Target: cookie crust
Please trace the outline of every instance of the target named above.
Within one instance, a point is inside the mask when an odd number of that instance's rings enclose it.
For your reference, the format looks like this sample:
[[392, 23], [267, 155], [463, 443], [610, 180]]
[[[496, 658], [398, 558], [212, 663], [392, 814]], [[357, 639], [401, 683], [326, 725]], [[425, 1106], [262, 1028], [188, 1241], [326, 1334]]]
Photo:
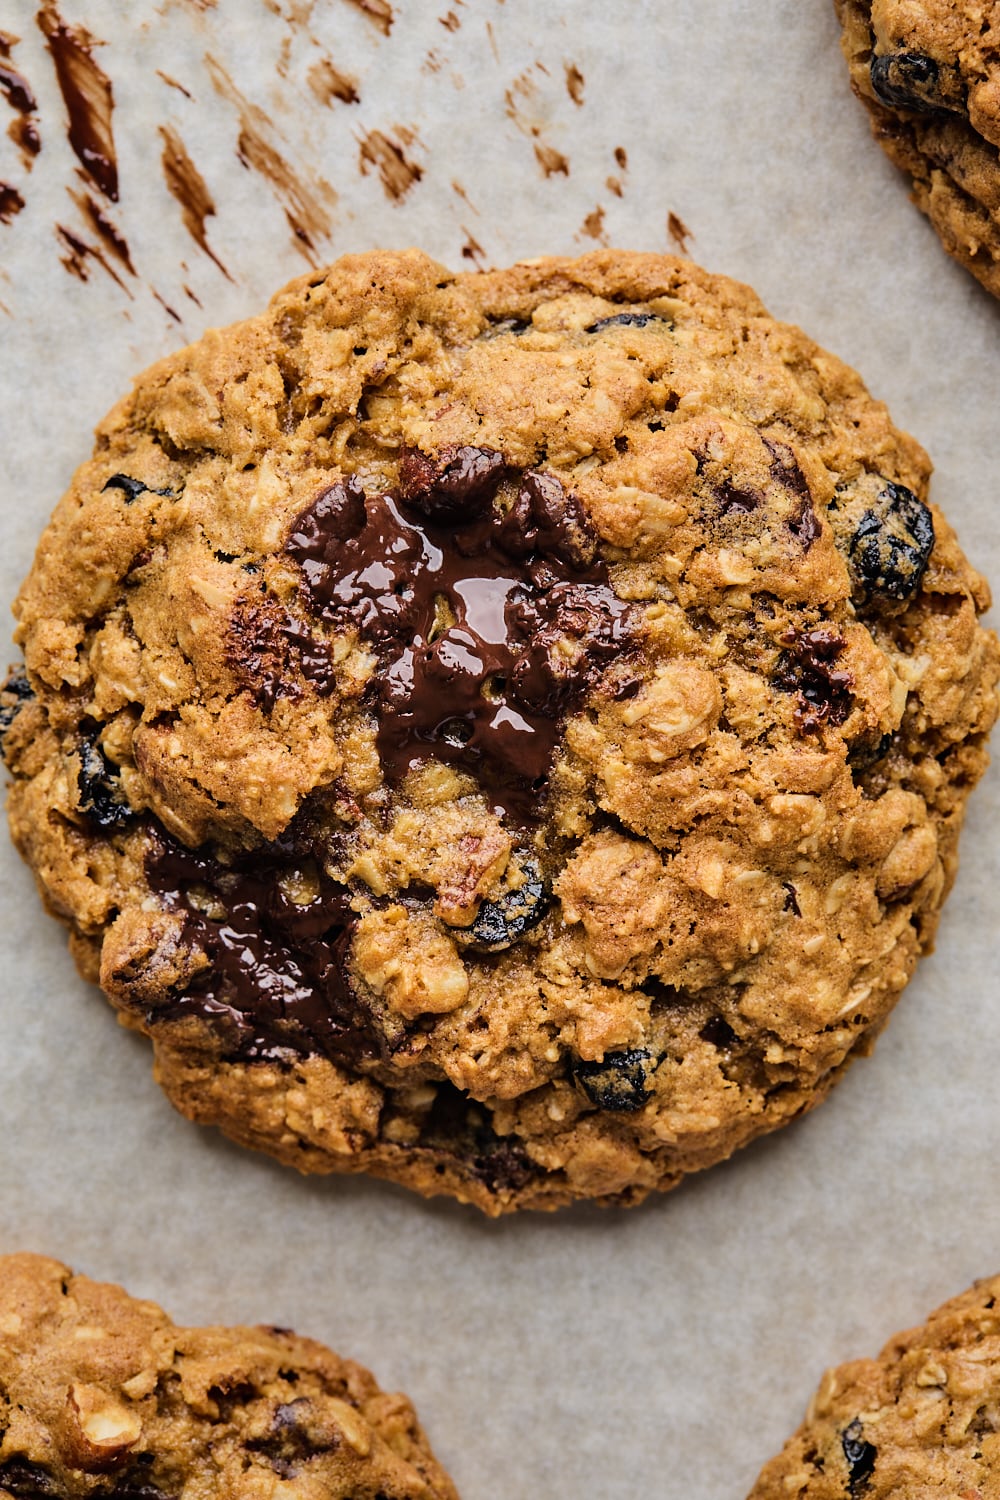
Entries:
[[312, 1341], [280, 1328], [179, 1328], [152, 1302], [135, 1300], [117, 1286], [94, 1282], [54, 1260], [26, 1253], [0, 1257], [0, 1495], [65, 1500], [117, 1496], [140, 1500], [246, 1500], [281, 1493], [339, 1500], [457, 1500], [453, 1484], [435, 1460], [410, 1403], [403, 1395], [383, 1393], [367, 1370]]
[[843, 29], [842, 43], [854, 90], [872, 115], [873, 133], [893, 161], [912, 180], [914, 200], [931, 221], [946, 249], [994, 295], [1000, 296], [1000, 15], [994, 5], [971, 0], [834, 0]]
[[805, 1422], [778, 1456], [765, 1465], [749, 1499], [843, 1500], [844, 1495], [863, 1495], [869, 1500], [892, 1496], [989, 1496], [996, 1493], [1000, 1474], [1000, 1311], [1000, 1277], [983, 1280], [935, 1311], [924, 1325], [891, 1338], [877, 1359], [858, 1360], [827, 1371], [811, 1403]]
[[[16, 605], [27, 670], [3, 696], [12, 830], [85, 975], [100, 982], [125, 1021], [153, 1038], [158, 1079], [179, 1110], [306, 1171], [368, 1171], [497, 1212], [585, 1199], [632, 1204], [811, 1108], [873, 1039], [931, 939], [955, 869], [958, 830], [996, 712], [997, 642], [976, 623], [989, 594], [927, 496], [928, 460], [849, 370], [796, 329], [772, 320], [749, 289], [674, 258], [607, 252], [458, 277], [414, 252], [351, 257], [288, 286], [259, 318], [215, 333], [151, 368], [99, 428], [96, 448], [58, 508]], [[437, 682], [447, 646], [446, 720], [435, 727], [412, 684]], [[375, 559], [372, 537], [387, 538], [393, 568]]]

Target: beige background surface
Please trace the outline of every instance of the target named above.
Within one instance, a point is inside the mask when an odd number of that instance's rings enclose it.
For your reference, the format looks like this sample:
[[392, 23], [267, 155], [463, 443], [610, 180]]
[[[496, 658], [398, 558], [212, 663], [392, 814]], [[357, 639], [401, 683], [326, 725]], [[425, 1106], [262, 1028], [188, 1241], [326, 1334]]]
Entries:
[[[31, 174], [0, 134], [0, 177], [20, 187], [27, 206], [0, 234], [0, 592], [12, 599], [45, 518], [90, 444], [89, 430], [144, 365], [204, 329], [256, 310], [274, 288], [309, 265], [285, 214], [312, 213], [316, 261], [373, 245], [420, 244], [452, 266], [585, 249], [596, 240], [666, 251], [670, 211], [691, 230], [690, 252], [709, 267], [753, 282], [770, 307], [852, 362], [936, 459], [935, 491], [977, 564], [1000, 583], [998, 495], [1000, 310], [945, 254], [875, 145], [848, 89], [829, 0], [438, 0], [398, 0], [388, 35], [351, 0], [66, 0], [64, 18], [89, 24], [114, 91], [121, 201], [103, 208], [128, 242], [135, 275], [113, 260], [117, 282], [85, 251], [86, 281], [66, 270], [56, 226], [98, 244], [69, 193], [83, 188], [65, 134], [63, 108], [31, 0], [1, 0], [0, 26], [22, 38], [13, 55], [38, 95], [43, 149]], [[996, 1004], [1000, 999], [1000, 775], [978, 791], [937, 953], [912, 984], [873, 1059], [859, 1064], [821, 1112], [666, 1198], [629, 1213], [579, 1210], [491, 1224], [469, 1211], [366, 1181], [305, 1181], [180, 1120], [150, 1082], [148, 1046], [118, 1029], [100, 995], [76, 979], [59, 929], [39, 911], [28, 874], [3, 843], [0, 1248], [35, 1247], [160, 1301], [181, 1321], [277, 1321], [330, 1341], [412, 1395], [464, 1498], [738, 1497], [796, 1423], [824, 1364], [866, 1352], [976, 1276], [1000, 1269]], [[191, 238], [160, 171], [163, 123], [181, 135], [218, 208], [205, 231], [230, 280]], [[308, 75], [324, 57], [355, 81], [360, 103], [320, 103]], [[295, 172], [298, 196], [281, 196], [258, 164], [270, 160], [260, 140]], [[390, 166], [361, 172], [363, 141]], [[370, 133], [401, 147], [409, 172]]]

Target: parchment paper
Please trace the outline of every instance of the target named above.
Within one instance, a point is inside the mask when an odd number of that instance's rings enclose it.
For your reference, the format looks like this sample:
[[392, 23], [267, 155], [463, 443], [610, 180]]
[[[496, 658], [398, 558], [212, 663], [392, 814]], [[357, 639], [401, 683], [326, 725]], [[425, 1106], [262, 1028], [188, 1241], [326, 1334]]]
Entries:
[[[395, 0], [391, 31], [350, 0], [132, 0], [66, 0], [64, 19], [89, 26], [114, 92], [120, 202], [97, 202], [126, 240], [135, 275], [111, 257], [119, 285], [86, 250], [76, 275], [56, 225], [101, 248], [69, 189], [84, 191], [33, 0], [3, 0], [0, 27], [22, 38], [12, 55], [38, 95], [42, 150], [30, 175], [13, 144], [0, 134], [0, 178], [19, 186], [26, 208], [0, 231], [0, 409], [4, 598], [12, 599], [49, 512], [90, 445], [90, 429], [144, 365], [206, 328], [252, 312], [309, 260], [286, 215], [310, 214], [317, 263], [350, 249], [418, 243], [453, 267], [584, 248], [600, 241], [668, 250], [668, 213], [702, 263], [753, 283], [774, 313], [797, 322], [852, 364], [936, 459], [934, 491], [979, 567], [1000, 581], [997, 487], [1000, 308], [948, 259], [876, 145], [849, 91], [830, 0], [575, 0], [561, 6], [517, 0]], [[1000, 775], [978, 790], [936, 956], [922, 966], [879, 1045], [816, 1114], [669, 1195], [628, 1213], [581, 1209], [499, 1223], [371, 1181], [305, 1180], [181, 1120], [152, 1085], [148, 1044], [119, 1030], [103, 998], [76, 978], [60, 929], [40, 911], [30, 877], [3, 838], [0, 1249], [36, 1248], [162, 1302], [178, 1321], [265, 1321], [294, 1326], [373, 1366], [383, 1384], [408, 1390], [466, 1500], [655, 1496], [734, 1500], [798, 1422], [824, 1365], [868, 1352], [974, 1278], [1000, 1269], [997, 1064]], [[162, 124], [179, 135], [216, 205], [203, 234], [230, 279], [193, 239], [161, 173]], [[299, 200], [273, 188], [260, 139], [298, 176]], [[361, 102], [321, 101], [326, 59], [349, 79]]]

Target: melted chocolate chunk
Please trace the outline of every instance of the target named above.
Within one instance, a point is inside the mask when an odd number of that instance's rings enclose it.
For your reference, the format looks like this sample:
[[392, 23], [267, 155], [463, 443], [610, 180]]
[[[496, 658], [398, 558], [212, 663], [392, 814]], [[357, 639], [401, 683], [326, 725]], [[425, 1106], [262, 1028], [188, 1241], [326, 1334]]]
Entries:
[[765, 437], [764, 442], [772, 456], [771, 469], [773, 478], [800, 501], [799, 506], [787, 523], [792, 533], [802, 543], [804, 550], [808, 551], [812, 544], [821, 534], [822, 529], [813, 507], [808, 482], [795, 457], [793, 450], [783, 443]]
[[406, 453], [400, 472], [404, 498], [365, 494], [355, 478], [325, 490], [294, 522], [285, 550], [302, 568], [305, 596], [312, 611], [341, 629], [355, 629], [375, 647], [381, 659], [376, 681], [379, 751], [386, 779], [398, 782], [412, 766], [433, 757], [477, 775], [500, 811], [519, 821], [534, 821], [565, 715], [573, 711], [607, 666], [630, 645], [629, 606], [614, 594], [579, 503], [552, 474], [525, 473], [506, 512], [492, 501], [505, 466], [494, 450], [448, 449], [436, 459]]
[[871, 57], [870, 73], [873, 90], [883, 104], [917, 113], [934, 113], [944, 111], [960, 111], [962, 107], [962, 91], [952, 69], [942, 68], [934, 58], [922, 53], [903, 51]]
[[610, 327], [619, 326], [631, 326], [643, 328], [652, 323], [666, 323], [665, 319], [654, 314], [642, 312], [626, 312], [603, 318], [586, 327], [585, 332], [590, 333], [599, 332]]
[[80, 767], [77, 778], [80, 811], [103, 829], [122, 826], [134, 816], [122, 787], [118, 770], [103, 752], [96, 738], [82, 740], [79, 747]]
[[848, 562], [855, 588], [862, 594], [887, 597], [900, 602], [908, 601], [918, 590], [935, 543], [933, 519], [929, 508], [905, 486], [887, 480], [875, 506], [864, 512], [850, 542]]
[[817, 626], [808, 630], [782, 638], [789, 649], [783, 654], [774, 677], [775, 685], [784, 690], [797, 692], [799, 700], [794, 716], [797, 727], [804, 732], [817, 731], [824, 723], [835, 727], [847, 720], [853, 705], [852, 690], [854, 683], [851, 673], [836, 666], [836, 661], [846, 648], [846, 641], [831, 626]]
[[[333, 1060], [354, 1063], [377, 1052], [370, 1017], [354, 989], [346, 963], [354, 919], [348, 890], [316, 867], [304, 883], [301, 876], [303, 862], [277, 848], [248, 854], [229, 867], [205, 852], [193, 853], [162, 832], [146, 859], [146, 878], [167, 909], [184, 915], [184, 942], [205, 953], [210, 967], [196, 975], [186, 993], [149, 1013], [150, 1022], [196, 1016], [222, 1035], [227, 1057], [251, 1061], [280, 1059], [284, 1053], [321, 1054]], [[302, 903], [291, 898], [295, 884], [311, 887]]]
[[226, 648], [227, 660], [266, 714], [272, 711], [279, 697], [294, 699], [300, 696], [298, 675], [312, 682], [320, 694], [326, 696], [333, 692], [338, 681], [329, 645], [315, 638], [280, 605], [260, 594], [250, 594], [237, 599], [231, 618]]
[[757, 509], [761, 505], [762, 497], [760, 493], [736, 485], [729, 477], [713, 487], [712, 492], [719, 502], [722, 515], [729, 515], [734, 513], [745, 514]]
[[495, 901], [483, 901], [470, 930], [475, 946], [492, 951], [500, 951], [510, 947], [541, 921], [550, 903], [551, 897], [535, 866], [528, 871], [529, 877], [519, 889], [510, 891]]
[[401, 453], [399, 474], [401, 497], [430, 520], [438, 522], [467, 519], [482, 514], [492, 501], [504, 473], [505, 465], [502, 455], [498, 451], [467, 446], [445, 448], [433, 459], [414, 448], [404, 448]]
[[848, 1468], [848, 1481], [851, 1497], [861, 1496], [867, 1488], [872, 1475], [877, 1457], [877, 1450], [875, 1446], [864, 1439], [862, 1424], [859, 1418], [855, 1418], [841, 1434], [841, 1445]]
[[143, 482], [129, 476], [119, 473], [110, 477], [102, 487], [102, 494], [110, 489], [118, 489], [124, 493], [126, 506], [132, 504], [139, 495], [145, 492], [172, 497], [174, 492], [168, 488], [153, 489]]
[[593, 1105], [607, 1111], [634, 1112], [642, 1108], [652, 1093], [647, 1081], [652, 1060], [651, 1054], [646, 1049], [631, 1049], [606, 1053], [602, 1062], [577, 1061], [573, 1069], [574, 1076]]

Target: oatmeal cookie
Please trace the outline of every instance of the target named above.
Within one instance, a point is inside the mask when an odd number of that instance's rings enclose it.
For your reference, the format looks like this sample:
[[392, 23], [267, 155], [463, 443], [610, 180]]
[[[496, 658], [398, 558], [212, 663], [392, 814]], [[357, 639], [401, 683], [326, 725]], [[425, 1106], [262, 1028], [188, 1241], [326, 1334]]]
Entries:
[[1000, 1492], [1000, 1276], [980, 1282], [933, 1313], [924, 1325], [892, 1338], [877, 1359], [859, 1360], [826, 1372], [804, 1422], [779, 1455], [764, 1467], [749, 1500], [845, 1500], [845, 1496], [876, 1500], [894, 1496], [917, 1500], [950, 1495], [965, 1500], [986, 1500]]
[[434, 1458], [408, 1399], [381, 1391], [366, 1369], [280, 1327], [180, 1328], [153, 1303], [133, 1299], [117, 1286], [95, 1282], [50, 1259], [28, 1254], [0, 1257], [0, 1496], [65, 1500], [106, 1497], [110, 1500], [264, 1500], [279, 1493], [307, 1500], [458, 1500], [453, 1485]]
[[674, 258], [606, 252], [457, 277], [416, 252], [350, 257], [281, 291], [266, 312], [156, 364], [108, 418], [48, 528], [16, 607], [25, 660], [3, 697], [12, 830], [51, 911], [69, 923], [77, 962], [155, 1047], [157, 1077], [180, 1111], [306, 1171], [365, 1170], [499, 1211], [589, 1198], [631, 1204], [809, 1109], [873, 1039], [930, 940], [955, 869], [958, 829], [996, 711], [997, 642], [976, 624], [988, 592], [927, 497], [928, 459], [844, 365], [768, 315], [750, 290]]
[[871, 113], [874, 133], [894, 163], [912, 178], [915, 203], [927, 214], [949, 253], [967, 267], [992, 294], [1000, 296], [1000, 4], [989, 0], [836, 0], [853, 87]]

